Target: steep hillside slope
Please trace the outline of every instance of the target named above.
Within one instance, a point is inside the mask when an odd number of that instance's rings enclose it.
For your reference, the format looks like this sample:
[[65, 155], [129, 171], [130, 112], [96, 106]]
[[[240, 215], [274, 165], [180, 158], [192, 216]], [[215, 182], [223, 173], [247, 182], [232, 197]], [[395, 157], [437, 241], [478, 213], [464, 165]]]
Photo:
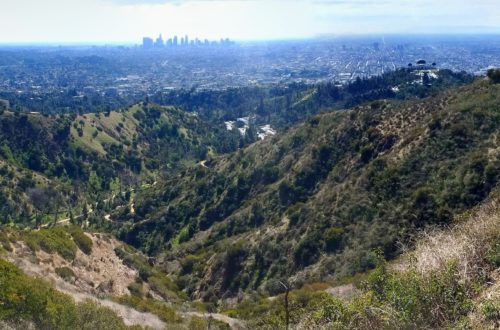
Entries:
[[[173, 172], [200, 161], [209, 155], [236, 150], [240, 137], [222, 127], [214, 128], [193, 115], [172, 107], [162, 107], [150, 104], [139, 104], [119, 112], [60, 116], [45, 116], [35, 113], [20, 114], [6, 111], [0, 115], [0, 178], [5, 184], [0, 187], [0, 214], [4, 223], [10, 222], [32, 224], [36, 213], [57, 213], [59, 207], [67, 212], [63, 217], [69, 217], [69, 210], [74, 209], [75, 214], [82, 214], [83, 204], [100, 202], [108, 195], [118, 194], [142, 181], [151, 182], [164, 171]], [[42, 195], [52, 197], [40, 204], [33, 200], [33, 192], [39, 189], [45, 190]]]
[[[0, 179], [4, 183], [0, 187], [0, 218], [3, 223], [15, 222], [30, 226], [41, 221], [46, 223], [51, 212], [56, 219], [61, 209], [60, 218], [69, 218], [71, 214], [84, 214], [85, 204], [96, 204], [103, 208], [102, 202], [145, 182], [154, 183], [160, 175], [170, 174], [209, 157], [234, 151], [259, 139], [258, 134], [274, 134], [275, 130], [291, 125], [325, 109], [339, 109], [346, 105], [355, 105], [382, 97], [401, 99], [422, 97], [453, 86], [460, 86], [472, 79], [470, 75], [443, 70], [437, 71], [429, 85], [419, 84], [419, 71], [402, 69], [382, 76], [358, 81], [342, 88], [333, 84], [323, 84], [316, 86], [296, 85], [279, 88], [254, 88], [207, 92], [179, 91], [157, 95], [151, 99], [168, 106], [158, 106], [147, 101], [120, 110], [85, 114], [82, 109], [71, 114], [45, 115], [35, 112], [20, 112], [12, 110], [5, 101], [0, 110]], [[49, 196], [41, 208], [33, 198], [40, 191], [42, 196]], [[236, 127], [247, 133], [242, 135]], [[232, 131], [225, 128], [234, 126]]]
[[[288, 323], [291, 329], [497, 329], [500, 324], [500, 196], [497, 190], [480, 206], [456, 218], [456, 223], [448, 228], [427, 230], [416, 236], [415, 245], [394, 262], [388, 263], [378, 254], [377, 268], [359, 280], [350, 286], [351, 295], [339, 295], [346, 286], [324, 290], [324, 285], [317, 284], [305, 286], [288, 294]], [[253, 296], [243, 301], [235, 308], [225, 311], [230, 315], [246, 319], [252, 328], [284, 328], [287, 322], [284, 300], [285, 294], [274, 297]]]
[[499, 179], [500, 87], [485, 81], [479, 81], [469, 86], [437, 95], [421, 101], [399, 102], [378, 101], [363, 107], [316, 116], [274, 138], [254, 144], [229, 156], [210, 158], [203, 164], [170, 179], [138, 197], [133, 215], [115, 215], [123, 223], [115, 225], [122, 239], [153, 254], [168, 248], [162, 255], [163, 263], [173, 266], [179, 278], [178, 284], [194, 297], [209, 298], [263, 287], [270, 279], [291, 278], [297, 283], [319, 279], [346, 277], [373, 268], [376, 262], [371, 251], [378, 247], [390, 259], [399, 253], [397, 241], [405, 238], [419, 228], [434, 224], [448, 224], [455, 215], [481, 202], [496, 185]]
[[[0, 277], [0, 328], [22, 329], [27, 323], [38, 329], [124, 329], [128, 326], [138, 329], [163, 329], [167, 328], [186, 329], [206, 327], [205, 311], [202, 307], [189, 303], [162, 269], [153, 267], [147, 258], [128, 246], [105, 234], [93, 233], [85, 233], [77, 226], [60, 226], [48, 229], [19, 231], [11, 227], [1, 227], [0, 232], [0, 266], [2, 270]], [[224, 315], [206, 314], [222, 321], [212, 323], [213, 329], [226, 328], [226, 323], [235, 324], [236, 330], [243, 323]], [[31, 304], [38, 304], [35, 309]]]

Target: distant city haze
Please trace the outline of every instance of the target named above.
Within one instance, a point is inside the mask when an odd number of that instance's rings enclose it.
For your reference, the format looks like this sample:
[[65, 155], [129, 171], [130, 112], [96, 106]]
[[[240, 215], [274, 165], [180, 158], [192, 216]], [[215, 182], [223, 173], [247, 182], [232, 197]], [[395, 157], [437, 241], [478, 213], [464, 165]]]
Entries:
[[204, 39], [217, 40], [228, 38], [235, 40], [267, 40], [308, 38], [326, 35], [361, 34], [431, 34], [500, 34], [500, 5], [498, 0], [354, 0], [265, 0], [224, 1], [218, 0], [191, 1], [171, 0], [0, 0], [0, 43], [71, 43], [133, 43], [140, 44], [144, 36], [156, 37], [161, 32], [164, 36], [185, 35]]

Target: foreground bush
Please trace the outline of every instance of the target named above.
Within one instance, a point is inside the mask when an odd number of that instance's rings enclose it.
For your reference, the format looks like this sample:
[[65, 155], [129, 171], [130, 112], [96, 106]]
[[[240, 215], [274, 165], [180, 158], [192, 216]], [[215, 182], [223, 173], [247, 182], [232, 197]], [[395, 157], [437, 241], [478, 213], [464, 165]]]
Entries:
[[71, 297], [55, 290], [47, 283], [39, 279], [33, 279], [23, 274], [18, 268], [6, 261], [0, 259], [0, 320], [12, 324], [21, 324], [26, 321], [32, 322], [37, 329], [61, 329], [92, 330], [96, 329], [109, 330], [117, 330], [128, 329], [120, 318], [111, 310], [100, 306], [92, 302], [87, 302], [77, 305]]
[[[360, 292], [349, 301], [343, 301], [334, 297], [322, 290], [314, 291], [308, 287], [290, 292], [289, 301], [290, 325], [295, 329], [423, 329], [456, 328], [472, 329], [497, 328], [500, 321], [500, 283], [491, 286], [491, 279], [499, 265], [500, 215], [498, 204], [499, 197], [495, 193], [493, 200], [474, 212], [473, 216], [451, 229], [423, 233], [414, 246], [412, 252], [408, 252], [395, 264], [387, 264], [379, 252], [377, 259], [378, 266], [367, 276], [360, 286]], [[244, 301], [235, 309], [226, 312], [232, 316], [248, 319], [251, 325], [260, 328], [284, 328], [286, 324], [283, 294], [271, 300], [262, 297]]]

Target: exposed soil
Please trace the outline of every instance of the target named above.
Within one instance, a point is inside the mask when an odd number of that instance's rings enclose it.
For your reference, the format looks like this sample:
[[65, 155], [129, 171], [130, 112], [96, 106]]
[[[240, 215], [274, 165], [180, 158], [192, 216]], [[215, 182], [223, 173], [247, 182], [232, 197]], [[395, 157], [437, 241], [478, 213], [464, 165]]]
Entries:
[[[166, 324], [153, 314], [140, 312], [134, 309], [109, 300], [104, 298], [110, 296], [119, 296], [129, 294], [128, 285], [134, 282], [137, 276], [137, 271], [124, 265], [119, 257], [115, 254], [114, 249], [121, 245], [118, 241], [101, 234], [88, 235], [93, 241], [92, 255], [87, 255], [78, 250], [75, 259], [71, 261], [67, 261], [57, 254], [50, 254], [40, 250], [34, 254], [22, 241], [12, 244], [13, 250], [8, 255], [8, 260], [17, 266], [30, 276], [42, 278], [52, 283], [56, 289], [72, 296], [77, 303], [88, 299], [96, 301], [102, 305], [110, 308], [123, 318], [125, 324], [146, 326], [155, 329], [164, 329]], [[58, 276], [55, 270], [61, 267], [67, 267], [73, 270], [75, 275], [74, 279], [65, 280]]]

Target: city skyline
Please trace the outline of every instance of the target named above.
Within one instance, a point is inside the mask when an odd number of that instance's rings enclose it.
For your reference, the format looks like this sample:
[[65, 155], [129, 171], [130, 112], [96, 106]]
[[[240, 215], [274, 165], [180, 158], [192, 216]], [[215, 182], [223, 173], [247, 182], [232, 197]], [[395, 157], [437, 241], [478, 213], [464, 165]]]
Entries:
[[143, 36], [154, 35], [159, 31], [173, 35], [197, 35], [201, 40], [227, 38], [240, 41], [262, 40], [301, 39], [325, 35], [366, 34], [464, 34], [500, 34], [500, 7], [494, 0], [479, 0], [474, 2], [463, 0], [444, 0], [437, 3], [430, 0], [386, 0], [378, 1], [356, 0], [296, 0], [292, 1], [272, 0], [268, 1], [258, 0], [193, 0], [187, 1], [173, 0], [48, 0], [43, 2], [31, 0], [7, 0], [2, 6], [0, 17], [0, 43], [137, 43]]
[[167, 36], [164, 40], [162, 32], [155, 38], [148, 36], [144, 36], [142, 39], [142, 48], [146, 49], [159, 48], [170, 47], [174, 47], [181, 46], [179, 47], [190, 46], [203, 46], [230, 45], [235, 43], [228, 38], [221, 38], [218, 40], [201, 39], [197, 37], [190, 39], [188, 35], [182, 36], [179, 38], [177, 35], [173, 36]]

